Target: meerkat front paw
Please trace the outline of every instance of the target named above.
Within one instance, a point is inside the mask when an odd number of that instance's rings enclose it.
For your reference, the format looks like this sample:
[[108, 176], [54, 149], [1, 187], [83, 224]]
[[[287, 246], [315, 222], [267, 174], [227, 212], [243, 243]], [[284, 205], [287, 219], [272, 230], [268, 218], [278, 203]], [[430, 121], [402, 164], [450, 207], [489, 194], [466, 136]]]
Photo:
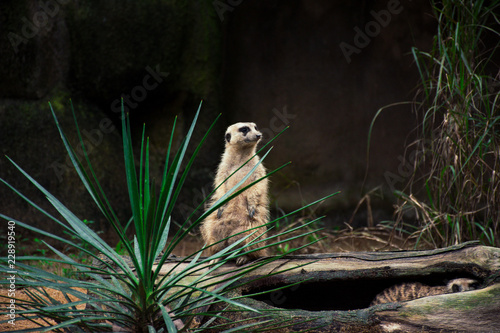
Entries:
[[248, 209], [249, 217], [252, 218], [255, 216], [256, 210], [254, 206], [249, 206]]
[[218, 259], [213, 259], [209, 262], [209, 266], [212, 267], [221, 260], [219, 259], [221, 258], [216, 258]]
[[224, 206], [223, 206], [219, 208], [217, 212], [217, 217], [219, 220], [222, 216], [224, 210]]
[[239, 266], [241, 266], [249, 262], [250, 260], [248, 256], [247, 255], [243, 255], [243, 256], [238, 257], [236, 261], [236, 265]]

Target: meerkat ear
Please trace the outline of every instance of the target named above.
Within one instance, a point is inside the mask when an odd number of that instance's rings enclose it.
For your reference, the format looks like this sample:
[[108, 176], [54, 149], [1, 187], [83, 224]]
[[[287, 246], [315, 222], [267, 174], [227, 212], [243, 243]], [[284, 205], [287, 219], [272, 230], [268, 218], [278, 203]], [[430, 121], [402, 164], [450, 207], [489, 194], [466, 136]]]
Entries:
[[231, 139], [231, 134], [229, 133], [227, 133], [225, 137], [226, 141], [229, 143]]

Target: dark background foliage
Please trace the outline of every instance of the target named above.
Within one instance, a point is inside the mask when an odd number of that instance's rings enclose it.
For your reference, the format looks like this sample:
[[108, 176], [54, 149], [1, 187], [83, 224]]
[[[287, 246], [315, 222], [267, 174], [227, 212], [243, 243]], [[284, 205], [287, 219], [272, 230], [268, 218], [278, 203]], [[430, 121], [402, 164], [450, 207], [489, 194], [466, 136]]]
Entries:
[[[100, 229], [107, 230], [104, 221], [70, 168], [47, 105], [51, 100], [66, 131], [75, 143], [69, 99], [72, 98], [80, 125], [91, 151], [91, 160], [98, 171], [108, 196], [124, 221], [130, 216], [123, 169], [118, 108], [120, 96], [131, 115], [133, 129], [137, 137], [144, 122], [151, 142], [155, 172], [160, 173], [173, 118], [179, 116], [178, 141], [182, 138], [200, 100], [204, 100], [202, 115], [197, 126], [205, 129], [220, 112], [224, 115], [197, 160], [175, 217], [180, 219], [196, 206], [208, 192], [223, 146], [223, 133], [226, 126], [237, 121], [255, 121], [268, 139], [286, 126], [291, 126], [276, 142], [275, 148], [265, 163], [271, 170], [290, 160], [293, 165], [271, 178], [273, 206], [288, 211], [329, 193], [342, 189], [342, 194], [320, 206], [331, 225], [341, 225], [350, 218], [357, 204], [367, 191], [380, 186], [379, 195], [371, 203], [376, 220], [391, 217], [393, 200], [390, 193], [407, 179], [404, 151], [406, 142], [411, 141], [416, 121], [409, 104], [387, 109], [377, 120], [372, 137], [369, 162], [366, 157], [369, 126], [378, 109], [389, 104], [412, 99], [419, 79], [411, 52], [412, 45], [424, 50], [431, 48], [435, 27], [428, 1], [380, 1], [274, 0], [270, 1], [156, 0], [136, 1], [90, 0], [7, 0], [0, 3], [0, 140], [1, 144], [0, 175], [31, 198], [43, 199], [2, 156], [7, 155], [17, 162], [80, 217], [94, 221]], [[45, 220], [3, 186], [0, 190], [0, 208], [3, 213], [35, 225], [44, 226]], [[366, 215], [361, 208], [353, 222], [355, 226], [366, 226]], [[346, 57], [346, 43], [357, 49]]]

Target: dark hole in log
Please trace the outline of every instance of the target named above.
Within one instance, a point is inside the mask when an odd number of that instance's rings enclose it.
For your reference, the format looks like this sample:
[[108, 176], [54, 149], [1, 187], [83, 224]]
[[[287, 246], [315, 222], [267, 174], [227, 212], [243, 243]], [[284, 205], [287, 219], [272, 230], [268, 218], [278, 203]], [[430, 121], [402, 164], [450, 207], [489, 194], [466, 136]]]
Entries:
[[[367, 308], [378, 293], [394, 285], [409, 282], [419, 282], [431, 286], [445, 285], [449, 280], [461, 277], [475, 279], [481, 283], [477, 277], [472, 276], [468, 273], [460, 274], [454, 271], [453, 275], [447, 274], [435, 274], [427, 276], [412, 276], [378, 279], [367, 279], [359, 278], [350, 280], [344, 279], [337, 279], [314, 281], [314, 278], [296, 285], [278, 290], [250, 297], [274, 307], [286, 309], [298, 309], [310, 311], [327, 311], [338, 310], [343, 311]], [[243, 295], [250, 295], [263, 292], [285, 286], [285, 282], [275, 284], [255, 287], [250, 286]]]

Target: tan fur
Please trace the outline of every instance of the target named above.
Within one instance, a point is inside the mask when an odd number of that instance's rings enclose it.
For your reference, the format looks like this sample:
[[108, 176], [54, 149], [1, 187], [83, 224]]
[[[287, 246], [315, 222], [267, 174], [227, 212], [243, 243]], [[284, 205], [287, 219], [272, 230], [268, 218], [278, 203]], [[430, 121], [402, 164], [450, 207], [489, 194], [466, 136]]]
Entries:
[[[204, 221], [201, 227], [202, 237], [207, 245], [213, 244], [223, 239], [241, 232], [242, 234], [211, 247], [207, 251], [210, 256], [251, 233], [257, 231], [254, 235], [246, 239], [242, 244], [246, 245], [265, 231], [265, 227], [252, 230], [247, 230], [266, 224], [269, 218], [268, 185], [268, 179], [266, 178], [251, 187], [208, 216]], [[210, 202], [209, 208], [225, 194], [243, 179], [255, 166], [259, 161], [259, 157], [255, 156], [246, 164], [227, 180], [226, 179], [256, 153], [256, 147], [262, 136], [254, 123], [235, 123], [227, 128], [225, 150], [218, 168], [214, 182], [215, 189], [222, 184], [215, 192]], [[260, 250], [238, 258], [237, 265], [241, 265], [251, 260], [267, 255], [267, 250]], [[261, 163], [252, 174], [239, 189], [266, 175], [265, 169]], [[264, 246], [264, 241], [246, 248], [246, 250], [253, 249]]]
[[400, 302], [407, 301], [423, 297], [450, 293], [467, 291], [476, 289], [478, 283], [476, 280], [464, 278], [460, 278], [449, 281], [446, 286], [428, 286], [418, 282], [412, 283], [405, 283], [393, 286], [384, 290], [384, 291], [377, 295], [370, 305], [374, 305], [383, 303]]

